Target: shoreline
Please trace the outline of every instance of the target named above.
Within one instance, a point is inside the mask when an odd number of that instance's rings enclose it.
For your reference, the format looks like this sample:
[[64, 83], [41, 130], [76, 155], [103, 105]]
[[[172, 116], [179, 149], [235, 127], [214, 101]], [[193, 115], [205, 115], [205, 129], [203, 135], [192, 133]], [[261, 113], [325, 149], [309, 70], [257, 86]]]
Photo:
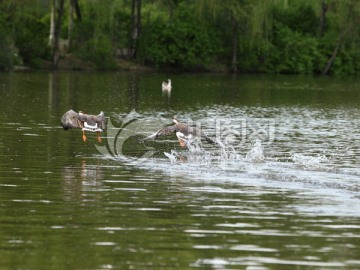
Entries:
[[225, 66], [220, 64], [216, 65], [216, 64], [206, 67], [195, 69], [189, 70], [185, 70], [178, 68], [171, 67], [163, 68], [158, 69], [158, 68], [150, 66], [146, 66], [138, 64], [133, 61], [122, 58], [116, 59], [116, 64], [114, 68], [104, 69], [100, 69], [96, 67], [93, 63], [86, 61], [74, 55], [69, 54], [60, 58], [57, 68], [54, 68], [51, 61], [39, 59], [35, 66], [18, 65], [14, 65], [11, 69], [2, 71], [5, 72], [9, 71], [12, 72], [35, 71], [39, 70], [54, 71], [119, 71], [127, 71], [150, 72], [171, 72], [176, 73], [181, 72], [222, 73], [229, 73], [230, 71]]

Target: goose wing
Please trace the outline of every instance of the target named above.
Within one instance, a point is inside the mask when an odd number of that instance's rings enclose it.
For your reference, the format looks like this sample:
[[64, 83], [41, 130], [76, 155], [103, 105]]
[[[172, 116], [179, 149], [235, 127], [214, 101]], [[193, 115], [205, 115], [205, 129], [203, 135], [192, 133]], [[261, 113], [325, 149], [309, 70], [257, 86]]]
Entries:
[[105, 120], [105, 116], [103, 111], [101, 111], [99, 115], [96, 116], [96, 122], [100, 128], [104, 130], [105, 128], [106, 123]]
[[179, 130], [177, 128], [176, 126], [167, 126], [160, 129], [154, 133], [150, 135], [143, 139], [144, 140], [148, 140], [155, 139], [159, 137], [169, 136], [170, 135]]
[[97, 124], [98, 127], [102, 129], [106, 128], [105, 127], [105, 117], [103, 112], [101, 111], [99, 115], [81, 114], [79, 114], [79, 120], [83, 122], [85, 122], [89, 125], [94, 126]]
[[201, 132], [201, 137], [207, 141], [208, 143], [212, 144], [216, 144], [216, 142], [205, 134], [206, 133]]
[[201, 129], [197, 128], [192, 128], [191, 133], [195, 136], [201, 137], [201, 138], [205, 140], [209, 143], [211, 144], [215, 144], [216, 142], [205, 134]]

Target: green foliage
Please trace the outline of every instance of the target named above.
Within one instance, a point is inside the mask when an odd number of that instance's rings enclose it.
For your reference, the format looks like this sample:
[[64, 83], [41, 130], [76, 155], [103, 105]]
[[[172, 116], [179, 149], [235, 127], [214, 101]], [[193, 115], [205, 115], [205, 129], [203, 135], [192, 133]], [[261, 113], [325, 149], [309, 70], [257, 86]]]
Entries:
[[37, 61], [40, 59], [48, 59], [50, 54], [50, 50], [47, 44], [48, 31], [49, 27], [43, 23], [37, 13], [35, 9], [29, 9], [26, 3], [19, 2], [16, 4], [10, 1], [0, 4], [0, 44], [1, 50], [0, 54], [4, 52], [2, 56], [0, 56], [0, 64], [1, 68], [10, 69], [15, 65], [19, 65], [23, 64], [32, 66], [36, 66]]
[[113, 43], [116, 44], [117, 48], [124, 48], [128, 47], [129, 38], [131, 26], [130, 14], [125, 12], [124, 13], [124, 9], [120, 9], [118, 10], [114, 10], [113, 12], [113, 16], [110, 24], [111, 38]]
[[16, 65], [22, 64], [22, 61], [15, 46], [14, 42], [9, 35], [5, 32], [3, 32], [3, 29], [0, 29], [0, 70], [5, 70], [9, 69], [15, 65]]
[[210, 29], [197, 21], [191, 14], [191, 10], [180, 9], [173, 19], [171, 23], [161, 18], [159, 18], [149, 24], [144, 25], [143, 30], [143, 38], [140, 50], [143, 54], [139, 55], [144, 63], [152, 63], [159, 68], [167, 66], [175, 67], [187, 70], [190, 69], [204, 69], [206, 65], [212, 63], [215, 58], [216, 47], [219, 43], [218, 37], [216, 33], [217, 29]]
[[[230, 67], [234, 52], [237, 52], [235, 63], [239, 71], [252, 72], [307, 74], [321, 74], [334, 53], [337, 52], [331, 66], [329, 73], [334, 75], [351, 74], [360, 74], [360, 25], [358, 21], [360, 13], [360, 1], [328, 1], [328, 8], [325, 17], [325, 31], [320, 35], [319, 27], [321, 11], [321, 1], [312, 1], [296, 0], [290, 1], [268, 0], [227, 0], [225, 5], [223, 0], [155, 0], [142, 2], [142, 25], [140, 37], [136, 45], [135, 61], [140, 64], [150, 65], [159, 68], [177, 68], [183, 70], [205, 70], [210, 66], [225, 64]], [[71, 54], [93, 63], [100, 69], [112, 69], [116, 67], [118, 51], [126, 52], [131, 46], [131, 8], [132, 0], [93, 0], [91, 1], [79, 1], [82, 17], [82, 21], [76, 21], [71, 36]], [[48, 45], [50, 22], [50, 4], [46, 1], [31, 0], [23, 1], [8, 0], [0, 3], [0, 69], [11, 69], [14, 65], [23, 64], [35, 67], [38, 59], [51, 59], [51, 51]], [[65, 1], [61, 38], [67, 38], [69, 17], [68, 10], [70, 1]], [[232, 47], [237, 42], [237, 51]], [[339, 42], [339, 51], [334, 50]], [[239, 26], [234, 31], [234, 24]]]
[[[357, 34], [352, 35], [350, 39], [342, 41], [337, 55], [330, 70], [330, 74], [337, 75], [354, 75], [359, 74], [360, 70], [360, 58], [359, 41], [356, 37], [360, 36], [360, 32], [355, 33]], [[331, 56], [334, 50], [335, 50], [336, 44], [339, 38], [339, 34], [334, 30], [332, 31], [328, 31], [323, 37], [318, 40], [319, 44], [319, 54], [324, 58], [322, 61], [322, 65], [321, 69], [325, 67], [326, 63]]]
[[[48, 31], [49, 27], [34, 16], [21, 16], [18, 22], [14, 25], [15, 39], [15, 44], [23, 61], [27, 65], [35, 65], [37, 59], [50, 59], [50, 55], [51, 51], [49, 46], [47, 44]], [[36, 33], [36, 35], [33, 34]]]
[[360, 64], [359, 66], [360, 58], [360, 53], [358, 49], [350, 48], [340, 47], [340, 50], [337, 57], [336, 57], [332, 67], [332, 71], [331, 73], [335, 75], [354, 75], [359, 74], [360, 70]]
[[94, 63], [98, 69], [113, 69], [117, 66], [114, 60], [112, 44], [108, 36], [104, 35], [99, 35], [87, 41], [79, 51], [81, 57], [90, 61]]
[[73, 46], [72, 50], [74, 53], [82, 58], [95, 64], [98, 69], [114, 69], [116, 66], [116, 51], [120, 48], [127, 48], [128, 44], [130, 27], [130, 16], [129, 12], [120, 1], [111, 1], [107, 0], [105, 5], [103, 0], [97, 0], [85, 3], [80, 2], [83, 15], [83, 18], [81, 22], [76, 22], [75, 24], [73, 36]]
[[317, 39], [309, 35], [305, 35], [297, 31], [293, 31], [279, 22], [276, 26], [276, 34], [272, 42], [272, 46], [266, 62], [266, 70], [270, 72], [282, 73], [310, 74], [319, 72], [316, 68], [316, 64], [319, 60], [318, 43]]
[[173, 24], [168, 25], [164, 25], [164, 23], [159, 22], [144, 31], [148, 31], [148, 35], [147, 39], [149, 46], [147, 46], [143, 57], [145, 62], [153, 62], [158, 67], [169, 65], [186, 69], [203, 66], [211, 62], [214, 57], [214, 49], [211, 43], [210, 38], [206, 31], [202, 31], [194, 25], [192, 25], [185, 21], [178, 21]]
[[275, 22], [279, 22], [289, 28], [293, 31], [314, 36], [316, 35], [319, 24], [319, 18], [317, 17], [313, 8], [305, 3], [301, 3], [300, 5], [293, 5], [286, 8], [279, 8], [279, 6], [275, 6], [273, 10], [273, 15]]
[[9, 23], [9, 18], [11, 15], [9, 10], [3, 3], [0, 7], [0, 70], [6, 70], [10, 69], [15, 65], [22, 64], [22, 60], [15, 45], [14, 39], [12, 33], [11, 27], [11, 23]]

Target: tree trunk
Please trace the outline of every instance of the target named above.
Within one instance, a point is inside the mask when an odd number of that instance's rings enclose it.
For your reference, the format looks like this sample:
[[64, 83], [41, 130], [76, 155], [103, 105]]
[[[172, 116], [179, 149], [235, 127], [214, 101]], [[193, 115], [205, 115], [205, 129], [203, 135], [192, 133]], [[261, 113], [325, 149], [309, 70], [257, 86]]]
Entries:
[[49, 41], [48, 43], [51, 48], [54, 48], [55, 36], [55, 1], [57, 0], [51, 0], [51, 11], [50, 26]]
[[238, 72], [237, 71], [237, 57], [238, 39], [238, 21], [234, 18], [233, 19], [232, 39], [232, 54], [231, 67], [231, 71], [234, 73]]
[[321, 7], [321, 11], [319, 27], [319, 36], [322, 37], [323, 35], [326, 23], [326, 19], [327, 5], [326, 0], [322, 0]]
[[57, 68], [58, 63], [60, 56], [60, 47], [59, 45], [60, 41], [60, 37], [62, 25], [62, 21], [64, 6], [64, 0], [60, 0], [59, 3], [59, 7], [58, 12], [55, 29], [55, 37], [53, 55], [53, 68]]
[[141, 0], [132, 0], [132, 7], [131, 11], [132, 11], [131, 21], [132, 19], [131, 28], [132, 26], [131, 33], [130, 48], [128, 54], [129, 59], [131, 59], [135, 58], [136, 53], [136, 49], [141, 30]]
[[77, 21], [81, 21], [81, 15], [80, 8], [78, 4], [78, 0], [70, 0], [69, 9], [69, 15], [68, 32], [67, 49], [67, 51], [70, 51], [72, 46], [72, 40], [74, 24], [74, 10], [75, 12]]
[[78, 0], [71, 0], [72, 3], [75, 10], [77, 21], [81, 21], [82, 18], [80, 8], [78, 2]]
[[339, 48], [341, 44], [341, 38], [339, 38], [337, 42], [334, 50], [329, 60], [328, 60], [327, 64], [322, 73], [322, 75], [327, 75], [335, 59], [338, 52]]
[[173, 17], [173, 13], [175, 6], [175, 4], [173, 0], [169, 0], [169, 6], [168, 4], [169, 12], [169, 21], [172, 22]]
[[327, 75], [336, 57], [343, 39], [351, 29], [344, 29], [340, 34], [333, 52], [327, 63], [327, 64], [322, 73], [322, 75]]
[[74, 21], [74, 16], [75, 2], [74, 0], [70, 0], [69, 9], [69, 13], [68, 30], [68, 34], [67, 47], [67, 51], [70, 51], [71, 49], [72, 40], [72, 36]]

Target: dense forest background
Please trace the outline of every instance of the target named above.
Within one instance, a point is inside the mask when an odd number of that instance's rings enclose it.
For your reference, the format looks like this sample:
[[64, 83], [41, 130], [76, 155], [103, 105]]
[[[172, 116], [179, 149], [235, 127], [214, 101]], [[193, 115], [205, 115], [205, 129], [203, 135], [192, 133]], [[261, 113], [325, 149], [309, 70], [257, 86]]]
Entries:
[[17, 66], [26, 66], [36, 68], [48, 67], [57, 68], [59, 60], [69, 57], [80, 59], [98, 69], [117, 69], [120, 61], [128, 61], [137, 65], [163, 69], [173, 68], [185, 71], [219, 71], [272, 73], [353, 75], [360, 73], [360, 0], [354, 0], [113, 0], [0, 0], [0, 70], [10, 70]]

